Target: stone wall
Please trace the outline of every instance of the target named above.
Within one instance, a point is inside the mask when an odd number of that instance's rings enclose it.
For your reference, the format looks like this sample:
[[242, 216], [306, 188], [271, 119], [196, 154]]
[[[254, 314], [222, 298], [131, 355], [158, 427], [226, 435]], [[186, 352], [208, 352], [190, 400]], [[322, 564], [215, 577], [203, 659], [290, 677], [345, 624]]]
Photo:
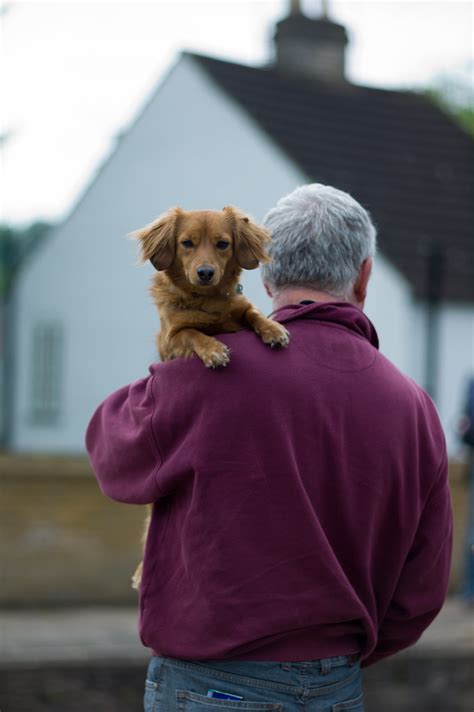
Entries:
[[0, 588], [0, 605], [30, 606], [63, 604], [78, 605], [93, 603], [116, 604], [136, 601], [137, 593], [131, 589], [130, 578], [141, 557], [140, 539], [147, 508], [116, 503], [103, 496], [85, 458], [0, 456], [0, 530], [0, 559], [2, 563], [2, 584]]
[[[130, 587], [130, 578], [141, 557], [140, 539], [146, 512], [146, 507], [117, 504], [102, 495], [86, 459], [82, 457], [14, 456], [0, 455], [0, 555], [2, 579], [0, 590], [0, 606], [19, 606], [28, 607], [48, 605], [127, 604], [136, 602], [136, 592]], [[464, 465], [452, 464], [450, 473], [455, 519], [455, 539], [451, 589], [455, 591], [459, 583], [460, 563], [466, 515], [467, 478]]]

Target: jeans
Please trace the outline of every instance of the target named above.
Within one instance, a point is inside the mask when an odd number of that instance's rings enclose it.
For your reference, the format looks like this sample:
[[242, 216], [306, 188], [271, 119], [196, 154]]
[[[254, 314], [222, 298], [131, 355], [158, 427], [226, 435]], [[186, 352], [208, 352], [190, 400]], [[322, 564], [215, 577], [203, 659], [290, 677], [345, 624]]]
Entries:
[[[151, 657], [145, 686], [144, 707], [145, 712], [240, 712], [262, 712], [266, 711], [283, 712], [363, 712], [361, 669], [358, 655], [334, 657], [304, 662], [222, 661], [218, 660], [192, 661], [157, 656]], [[210, 689], [241, 696], [242, 701], [209, 698], [206, 693]]]

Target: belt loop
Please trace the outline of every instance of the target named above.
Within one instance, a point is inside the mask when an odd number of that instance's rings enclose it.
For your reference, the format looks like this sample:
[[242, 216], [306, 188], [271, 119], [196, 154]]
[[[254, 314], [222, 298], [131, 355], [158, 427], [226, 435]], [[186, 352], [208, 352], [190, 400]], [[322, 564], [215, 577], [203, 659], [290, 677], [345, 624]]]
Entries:
[[320, 659], [321, 670], [321, 675], [325, 675], [329, 673], [331, 670], [331, 660], [328, 658], [324, 659]]
[[282, 662], [281, 664], [281, 668], [286, 671], [292, 670], [291, 669], [291, 662]]

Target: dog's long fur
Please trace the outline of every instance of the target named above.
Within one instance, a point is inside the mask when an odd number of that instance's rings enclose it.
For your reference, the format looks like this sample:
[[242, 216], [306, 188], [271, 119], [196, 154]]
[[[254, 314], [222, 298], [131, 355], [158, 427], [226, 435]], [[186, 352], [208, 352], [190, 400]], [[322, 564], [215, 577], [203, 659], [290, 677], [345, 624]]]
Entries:
[[[157, 271], [150, 291], [159, 311], [161, 330], [157, 335], [157, 346], [162, 361], [197, 355], [208, 368], [226, 367], [230, 357], [228, 348], [212, 335], [224, 332], [233, 332], [250, 327], [270, 346], [288, 346], [289, 334], [282, 325], [264, 316], [238, 290], [239, 277], [243, 269], [256, 269], [260, 262], [270, 261], [265, 249], [270, 240], [269, 233], [235, 207], [229, 206], [220, 211], [185, 211], [176, 206], [157, 218], [154, 222], [131, 235], [140, 241], [142, 262], [151, 261]], [[134, 588], [139, 588], [142, 569], [141, 562], [132, 579]], [[148, 516], [144, 537], [145, 541], [149, 523]]]

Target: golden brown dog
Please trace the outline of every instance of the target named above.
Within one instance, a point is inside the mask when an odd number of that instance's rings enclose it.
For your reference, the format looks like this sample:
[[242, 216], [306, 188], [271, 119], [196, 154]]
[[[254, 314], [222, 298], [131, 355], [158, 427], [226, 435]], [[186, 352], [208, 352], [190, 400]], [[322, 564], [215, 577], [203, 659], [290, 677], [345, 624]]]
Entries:
[[198, 211], [186, 212], [179, 208], [173, 208], [146, 227], [132, 234], [140, 241], [143, 262], [150, 260], [158, 272], [154, 279], [151, 292], [159, 312], [161, 325], [157, 343], [161, 359], [166, 360], [177, 357], [189, 357], [196, 353], [207, 367], [225, 366], [229, 360], [229, 352], [226, 346], [214, 338], [212, 334], [237, 331], [243, 328], [252, 328], [268, 345], [288, 345], [288, 333], [284, 327], [261, 314], [237, 289], [242, 269], [256, 269], [261, 262], [270, 260], [264, 250], [270, 239], [268, 233], [235, 208], [227, 207], [220, 211]]
[[[140, 241], [142, 262], [150, 260], [157, 271], [150, 290], [160, 315], [161, 330], [157, 336], [157, 346], [162, 361], [197, 355], [208, 368], [224, 367], [229, 361], [229, 349], [212, 335], [224, 332], [233, 332], [250, 327], [270, 346], [288, 346], [289, 334], [282, 325], [266, 317], [251, 304], [240, 292], [238, 283], [242, 269], [256, 269], [260, 262], [270, 261], [264, 249], [270, 240], [269, 234], [236, 208], [229, 206], [220, 211], [185, 211], [178, 207], [172, 208], [146, 227], [131, 234]], [[132, 579], [134, 588], [139, 588], [142, 564], [140, 564]], [[146, 522], [145, 539], [150, 518]]]

